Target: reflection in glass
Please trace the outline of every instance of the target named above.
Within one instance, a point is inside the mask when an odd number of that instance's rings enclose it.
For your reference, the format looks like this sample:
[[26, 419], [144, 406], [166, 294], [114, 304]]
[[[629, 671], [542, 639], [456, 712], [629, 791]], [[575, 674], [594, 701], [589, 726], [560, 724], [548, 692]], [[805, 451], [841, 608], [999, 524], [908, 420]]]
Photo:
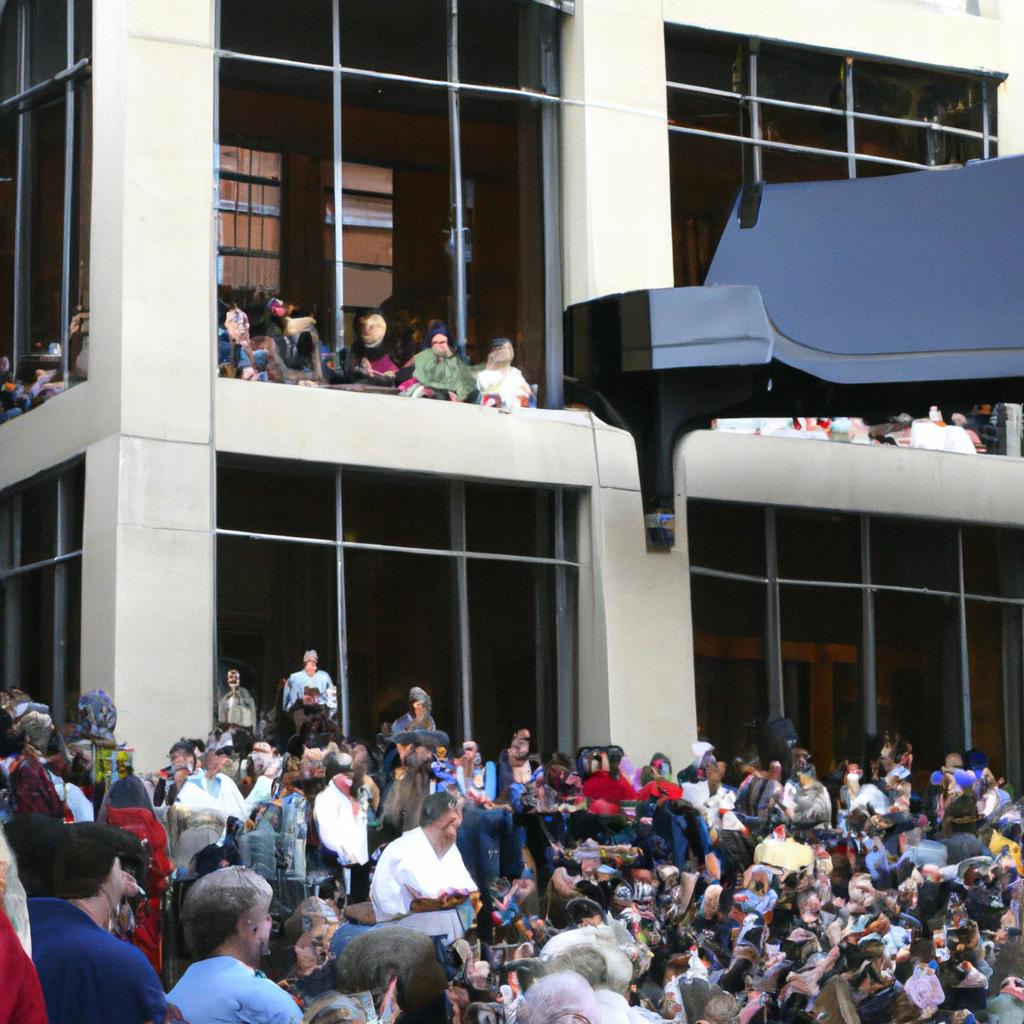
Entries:
[[550, 567], [470, 560], [467, 569], [473, 696], [473, 736], [482, 751], [498, 751], [506, 747], [516, 729], [531, 728], [537, 750], [551, 751], [556, 739], [557, 688], [555, 659], [554, 570]]
[[768, 692], [765, 654], [766, 588], [762, 585], [691, 575], [691, 604], [693, 617], [694, 663], [698, 735], [710, 737], [723, 758], [756, 754], [757, 735], [768, 718]]
[[433, 698], [432, 714], [438, 728], [448, 732], [454, 745], [461, 741], [461, 716], [457, 667], [458, 620], [456, 610], [454, 559], [349, 549], [345, 553], [345, 589], [352, 735], [372, 740], [384, 721], [392, 722], [408, 710], [408, 692], [413, 685], [424, 688]]
[[344, 66], [442, 80], [447, 79], [447, 3], [443, 0], [416, 0], [415, 4], [407, 0], [343, 0], [340, 6], [341, 21], [340, 36], [341, 61]]
[[820, 777], [842, 759], [860, 760], [863, 746], [861, 676], [862, 597], [860, 591], [825, 587], [780, 586], [780, 622], [782, 645], [784, 704], [786, 715], [794, 722], [800, 743], [811, 751]]
[[1020, 648], [1021, 609], [991, 603], [966, 601], [966, 622], [970, 687], [972, 747], [986, 753], [991, 769], [998, 779], [1006, 774], [1006, 711], [1004, 701], [1004, 670], [1008, 637], [1004, 639], [1004, 630], [1017, 632], [1016, 649]]
[[[333, 63], [333, 35], [332, 3], [319, 0], [220, 0], [220, 47], [230, 51], [329, 66]], [[342, 0], [342, 7], [348, 6], [348, 0]]]
[[286, 738], [294, 732], [293, 724], [279, 713], [282, 696], [279, 681], [301, 668], [303, 651], [312, 648], [318, 652], [320, 665], [338, 685], [338, 663], [335, 549], [309, 545], [221, 536], [217, 540], [217, 644], [222, 668], [229, 664], [240, 669], [242, 684], [254, 694], [259, 712], [268, 713]]
[[959, 707], [959, 615], [957, 599], [885, 592], [875, 594], [876, 659], [878, 735], [898, 735], [914, 744], [915, 770], [924, 770], [941, 763], [946, 752], [962, 747]]

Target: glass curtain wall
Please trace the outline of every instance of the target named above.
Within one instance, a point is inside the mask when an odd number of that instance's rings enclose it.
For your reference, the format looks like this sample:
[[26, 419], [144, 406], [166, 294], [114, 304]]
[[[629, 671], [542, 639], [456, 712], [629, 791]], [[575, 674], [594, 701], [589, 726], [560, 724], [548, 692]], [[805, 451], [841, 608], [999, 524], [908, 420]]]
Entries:
[[24, 386], [16, 393], [6, 390], [0, 408], [0, 422], [17, 411], [25, 411], [88, 374], [89, 249], [91, 178], [91, 0], [8, 0], [0, 6], [0, 311], [0, 380]]
[[702, 285], [727, 220], [744, 185], [755, 205], [759, 184], [862, 177], [957, 165], [997, 155], [996, 90], [1001, 76], [966, 75], [928, 67], [899, 66], [757, 39], [668, 24], [665, 39], [675, 275], [676, 286]]
[[767, 718], [788, 716], [823, 774], [844, 758], [863, 759], [868, 735], [902, 739], [914, 744], [916, 772], [930, 772], [949, 750], [981, 749], [996, 773], [1019, 787], [1022, 776], [1019, 750], [1022, 724], [1024, 587], [1024, 533], [1008, 529], [952, 525], [928, 520], [693, 501], [687, 507], [691, 573], [698, 727], [728, 755], [749, 755]]
[[499, 750], [518, 727], [530, 727], [544, 751], [573, 740], [573, 723], [558, 720], [559, 695], [573, 692], [574, 597], [576, 584], [575, 493], [561, 489], [539, 489], [267, 460], [221, 458], [218, 469], [217, 627], [220, 689], [228, 667], [238, 668], [264, 714], [279, 715], [282, 679], [301, 667], [302, 652], [312, 647], [339, 687], [340, 718], [347, 734], [372, 741], [382, 724], [403, 715], [411, 686], [423, 686], [433, 697], [433, 717], [456, 744], [471, 734], [485, 750]]
[[248, 311], [254, 335], [275, 330], [264, 311], [271, 295], [316, 319], [322, 341], [339, 352], [353, 339], [353, 318], [360, 309], [381, 308], [403, 356], [414, 352], [430, 320], [447, 322], [472, 363], [484, 361], [490, 338], [507, 335], [517, 347], [517, 362], [530, 382], [546, 382], [546, 335], [557, 328], [545, 311], [545, 272], [558, 260], [554, 220], [542, 203], [553, 150], [542, 145], [556, 119], [558, 11], [529, 0], [342, 0], [219, 0], [219, 291], [222, 315], [235, 302]]
[[0, 690], [20, 689], [39, 702], [50, 705], [55, 722], [77, 721], [77, 704], [80, 693], [80, 628], [82, 521], [84, 489], [84, 465], [80, 462], [8, 490], [0, 496]]

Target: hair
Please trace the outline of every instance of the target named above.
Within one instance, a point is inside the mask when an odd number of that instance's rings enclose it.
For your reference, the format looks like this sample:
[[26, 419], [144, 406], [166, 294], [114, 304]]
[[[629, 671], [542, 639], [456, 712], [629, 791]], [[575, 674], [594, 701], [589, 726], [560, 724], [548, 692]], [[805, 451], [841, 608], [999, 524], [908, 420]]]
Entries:
[[425, 827], [434, 823], [450, 810], [458, 807], [460, 803], [459, 798], [448, 792], [442, 790], [429, 795], [423, 802], [420, 817], [420, 827]]
[[608, 967], [606, 959], [593, 943], [581, 942], [563, 950], [546, 962], [550, 973], [574, 972], [579, 975], [593, 988], [608, 988]]
[[544, 977], [526, 993], [517, 1018], [525, 1024], [594, 1024], [601, 1020], [600, 1006], [591, 988], [581, 976], [572, 972], [562, 972]]
[[58, 854], [54, 868], [54, 896], [63, 899], [88, 899], [98, 894], [103, 884], [110, 875], [118, 855], [113, 846], [89, 835], [73, 834]]
[[270, 884], [252, 869], [233, 866], [216, 870], [196, 881], [189, 890], [184, 902], [181, 919], [187, 946], [196, 959], [206, 959], [213, 955], [218, 948], [234, 934], [240, 917], [257, 907], [269, 907], [273, 894]]
[[444, 992], [448, 980], [436, 956], [433, 941], [425, 935], [407, 928], [388, 927], [373, 930], [357, 937], [345, 947], [335, 966], [335, 986], [338, 991], [350, 993], [385, 989], [393, 977], [397, 977], [397, 995], [399, 1004], [404, 1012], [417, 1010]]

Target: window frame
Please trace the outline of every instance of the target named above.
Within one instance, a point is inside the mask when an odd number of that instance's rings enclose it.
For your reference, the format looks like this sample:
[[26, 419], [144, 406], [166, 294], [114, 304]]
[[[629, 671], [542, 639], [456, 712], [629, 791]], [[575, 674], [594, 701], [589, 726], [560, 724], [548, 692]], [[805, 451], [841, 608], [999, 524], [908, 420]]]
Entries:
[[[21, 359], [29, 353], [29, 294], [32, 250], [31, 225], [32, 185], [28, 171], [33, 161], [26, 118], [50, 102], [62, 98], [64, 105], [64, 155], [62, 207], [60, 340], [62, 380], [66, 389], [71, 383], [68, 342], [74, 305], [71, 294], [72, 272], [72, 235], [76, 202], [77, 108], [80, 104], [79, 87], [92, 76], [91, 44], [87, 55], [76, 60], [76, 0], [65, 0], [66, 38], [64, 67], [46, 79], [32, 85], [29, 65], [31, 38], [31, 10], [29, 0], [9, 0], [13, 10], [16, 36], [16, 93], [0, 103], [0, 118], [12, 115], [17, 119], [15, 144], [17, 176], [15, 202], [12, 332], [12, 368], [16, 370]], [[88, 264], [88, 253], [79, 252], [79, 263]], [[87, 295], [82, 311], [88, 312]]]

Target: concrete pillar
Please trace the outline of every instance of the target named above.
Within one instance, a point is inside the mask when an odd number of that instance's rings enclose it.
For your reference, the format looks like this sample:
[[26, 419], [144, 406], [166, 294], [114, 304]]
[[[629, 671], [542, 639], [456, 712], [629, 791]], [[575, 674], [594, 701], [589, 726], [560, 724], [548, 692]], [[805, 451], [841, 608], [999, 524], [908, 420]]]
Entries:
[[568, 101], [562, 113], [563, 233], [565, 300], [567, 305], [617, 291], [672, 286], [673, 278], [662, 0], [587, 0], [577, 5], [575, 17], [565, 19], [563, 34], [563, 95]]
[[92, 379], [84, 386], [98, 390], [118, 410], [117, 431], [87, 448], [83, 570], [82, 651], [83, 688], [104, 687], [119, 706], [118, 739], [136, 748], [136, 764], [144, 769], [161, 765], [171, 741], [206, 730], [211, 722], [213, 654], [213, 517], [211, 475], [214, 295], [213, 172], [214, 57], [212, 52], [213, 0], [195, 0], [169, 5], [150, 0], [94, 4], [94, 148], [92, 263]]

